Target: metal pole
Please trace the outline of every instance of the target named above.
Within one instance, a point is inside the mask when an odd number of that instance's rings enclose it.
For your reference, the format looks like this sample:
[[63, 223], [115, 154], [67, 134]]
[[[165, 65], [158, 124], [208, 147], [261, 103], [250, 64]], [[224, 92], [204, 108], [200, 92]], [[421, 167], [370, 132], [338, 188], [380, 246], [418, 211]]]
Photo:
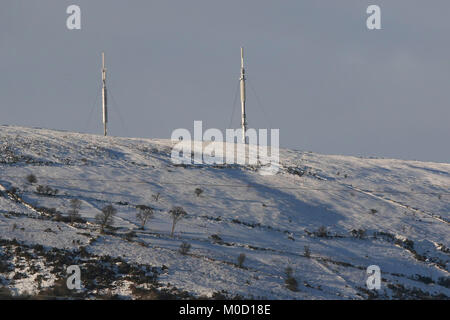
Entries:
[[245, 108], [246, 106], [246, 95], [245, 80], [246, 80], [244, 64], [244, 50], [242, 46], [241, 49], [241, 73], [240, 80], [241, 102], [241, 108], [242, 116], [241, 120], [243, 139], [243, 143], [246, 144], [246, 133], [247, 129], [246, 112]]

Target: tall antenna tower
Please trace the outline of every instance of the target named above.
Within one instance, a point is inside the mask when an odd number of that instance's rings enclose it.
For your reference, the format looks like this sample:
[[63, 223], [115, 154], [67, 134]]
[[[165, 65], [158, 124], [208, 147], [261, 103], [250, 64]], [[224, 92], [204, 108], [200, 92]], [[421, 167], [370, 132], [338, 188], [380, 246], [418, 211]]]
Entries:
[[107, 136], [107, 124], [108, 120], [107, 105], [107, 95], [106, 80], [106, 76], [105, 57], [104, 52], [102, 52], [102, 102], [103, 120], [104, 132], [104, 136]]
[[244, 50], [242, 46], [241, 48], [241, 72], [240, 81], [241, 103], [241, 113], [242, 115], [241, 120], [243, 140], [243, 143], [246, 144], [246, 138], [247, 124], [245, 106], [246, 108], [246, 95], [245, 80], [246, 80], [244, 64]]

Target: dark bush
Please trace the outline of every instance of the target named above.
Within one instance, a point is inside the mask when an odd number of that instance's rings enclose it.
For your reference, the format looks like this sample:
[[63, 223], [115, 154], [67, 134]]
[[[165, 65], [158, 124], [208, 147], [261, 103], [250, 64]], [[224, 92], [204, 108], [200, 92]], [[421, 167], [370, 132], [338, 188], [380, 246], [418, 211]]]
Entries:
[[195, 190], [195, 194], [197, 195], [198, 198], [203, 192], [204, 191], [200, 188], [196, 188]]
[[136, 237], [136, 232], [132, 230], [130, 231], [129, 232], [125, 234], [125, 237], [127, 241], [131, 241], [132, 239]]
[[359, 230], [353, 229], [351, 232], [352, 236], [359, 239], [364, 239], [366, 236], [366, 231], [363, 229], [357, 229]]
[[294, 292], [297, 292], [298, 290], [298, 283], [296, 279], [292, 277], [290, 277], [285, 280], [286, 287], [290, 290]]
[[179, 250], [180, 254], [184, 255], [188, 254], [189, 250], [191, 249], [191, 245], [189, 243], [185, 242], [183, 242], [180, 246]]
[[293, 277], [293, 270], [291, 267], [287, 267], [285, 270], [285, 277], [286, 275], [285, 283], [286, 287], [290, 290], [296, 292], [298, 291], [298, 284], [297, 280]]
[[36, 183], [37, 181], [37, 179], [35, 175], [31, 174], [29, 174], [26, 178], [27, 181], [31, 184]]
[[238, 265], [241, 269], [242, 268], [246, 258], [246, 255], [243, 253], [242, 253], [238, 256], [237, 260], [238, 264]]
[[321, 226], [315, 233], [315, 234], [317, 237], [326, 238], [329, 236], [327, 228], [325, 226]]
[[216, 234], [211, 235], [210, 237], [213, 241], [215, 243], [222, 244], [223, 242], [222, 238], [218, 235]]

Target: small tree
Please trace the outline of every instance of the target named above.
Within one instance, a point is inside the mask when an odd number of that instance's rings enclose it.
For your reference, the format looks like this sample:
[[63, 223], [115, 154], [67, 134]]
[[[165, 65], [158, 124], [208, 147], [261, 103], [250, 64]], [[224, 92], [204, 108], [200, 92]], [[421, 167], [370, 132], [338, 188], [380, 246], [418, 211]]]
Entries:
[[197, 195], [198, 198], [203, 192], [204, 191], [200, 188], [196, 188], [195, 190], [195, 194]]
[[148, 221], [148, 220], [152, 218], [154, 214], [154, 209], [151, 207], [144, 205], [139, 205], [135, 207], [138, 209], [138, 213], [136, 215], [137, 220], [139, 221], [141, 226], [140, 229], [144, 230], [145, 226]]
[[72, 225], [77, 219], [81, 218], [80, 217], [79, 210], [80, 210], [82, 202], [78, 199], [71, 199], [70, 204], [70, 209], [68, 212], [68, 214]]
[[172, 227], [171, 236], [173, 237], [176, 224], [184, 217], [187, 215], [187, 214], [183, 208], [178, 206], [177, 207], [173, 207], [169, 212], [171, 214], [173, 222]]
[[29, 174], [26, 178], [27, 181], [31, 184], [36, 183], [37, 181], [37, 179], [35, 175], [31, 174]]
[[102, 209], [100, 213], [95, 216], [97, 222], [100, 226], [100, 232], [103, 233], [105, 228], [110, 228], [114, 223], [114, 217], [118, 210], [111, 205], [108, 205]]
[[238, 261], [238, 265], [241, 269], [242, 268], [246, 258], [246, 255], [243, 253], [242, 253], [238, 256], [237, 261]]

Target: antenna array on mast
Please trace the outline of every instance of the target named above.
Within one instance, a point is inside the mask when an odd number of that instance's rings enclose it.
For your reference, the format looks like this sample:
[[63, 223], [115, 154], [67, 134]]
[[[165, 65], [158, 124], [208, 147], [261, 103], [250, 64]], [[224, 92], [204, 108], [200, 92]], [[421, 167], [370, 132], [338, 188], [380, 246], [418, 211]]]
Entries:
[[241, 73], [240, 80], [241, 102], [241, 123], [242, 127], [243, 143], [246, 144], [246, 135], [247, 127], [246, 112], [245, 107], [246, 109], [246, 95], [245, 80], [246, 80], [244, 64], [244, 50], [242, 46], [241, 49]]

